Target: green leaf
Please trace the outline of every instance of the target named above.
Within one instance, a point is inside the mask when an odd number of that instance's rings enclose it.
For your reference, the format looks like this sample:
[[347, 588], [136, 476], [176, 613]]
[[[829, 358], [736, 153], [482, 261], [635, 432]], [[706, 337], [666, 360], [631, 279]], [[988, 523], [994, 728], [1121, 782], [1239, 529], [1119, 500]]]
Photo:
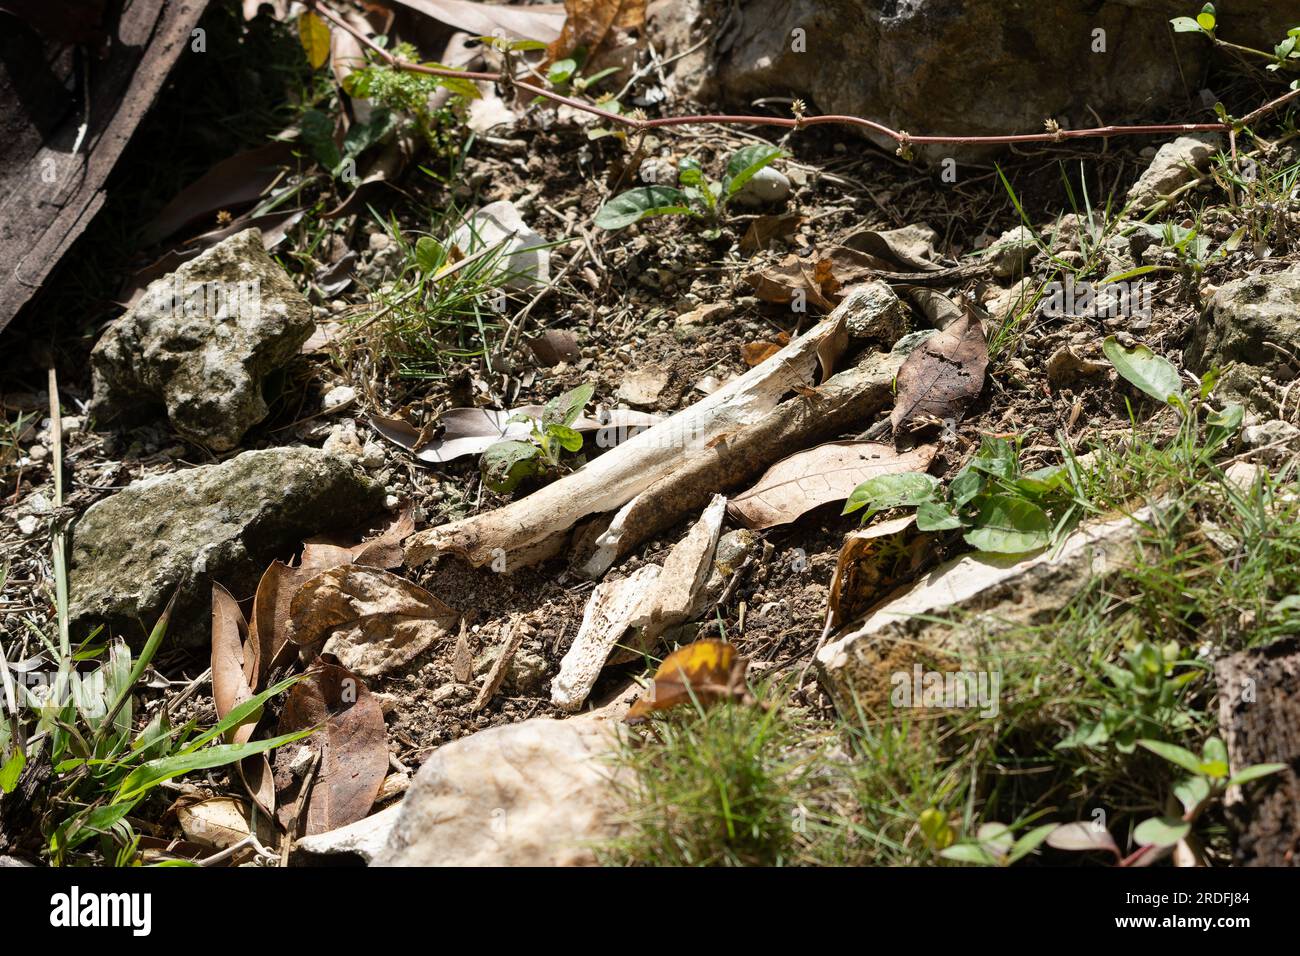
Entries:
[[480, 469], [489, 488], [503, 494], [512, 492], [524, 478], [537, 473], [539, 448], [530, 442], [512, 440], [495, 443], [484, 452], [480, 461]]
[[547, 78], [550, 83], [557, 86], [567, 83], [578, 68], [576, 60], [569, 58], [554, 61], [547, 73]]
[[940, 856], [946, 859], [986, 866], [998, 866], [998, 861], [989, 851], [979, 844], [971, 843], [961, 843], [946, 848], [940, 851]]
[[764, 144], [755, 144], [738, 149], [728, 160], [723, 183], [723, 189], [727, 197], [734, 196], [757, 172], [785, 154], [780, 148]]
[[928, 843], [932, 846], [941, 849], [950, 845], [955, 837], [945, 814], [935, 807], [931, 807], [921, 813], [918, 819], [919, 826]]
[[570, 426], [581, 416], [582, 412], [594, 393], [594, 383], [586, 383], [551, 399], [544, 408], [541, 421], [544, 425], [559, 424]]
[[1186, 813], [1190, 814], [1210, 796], [1211, 790], [1210, 784], [1204, 777], [1194, 776], [1182, 780], [1173, 787], [1173, 793], [1183, 807]]
[[150, 761], [131, 772], [122, 782], [114, 798], [115, 803], [127, 800], [150, 789], [164, 781], [189, 772], [229, 765], [250, 756], [256, 755], [304, 738], [314, 732], [314, 727], [302, 731], [242, 744], [219, 744], [196, 751]]
[[1164, 358], [1157, 355], [1144, 345], [1139, 345], [1132, 350], [1126, 349], [1111, 336], [1103, 342], [1103, 352], [1122, 377], [1146, 394], [1160, 401], [1173, 405], [1172, 398], [1182, 399], [1181, 379], [1176, 368]]
[[983, 490], [986, 480], [979, 473], [967, 466], [952, 480], [949, 490], [952, 503], [955, 508], [960, 508], [978, 496]]
[[1287, 765], [1283, 763], [1256, 764], [1246, 768], [1230, 778], [1226, 786], [1236, 786], [1280, 772], [1286, 769]]
[[1038, 848], [1057, 828], [1057, 824], [1049, 823], [1037, 827], [1022, 835], [1014, 844], [1007, 858], [1007, 864], [1013, 864]]
[[1183, 839], [1190, 832], [1191, 824], [1175, 817], [1165, 817], [1161, 818], [1150, 818], [1142, 822], [1134, 829], [1133, 840], [1140, 845], [1173, 846]]
[[678, 189], [661, 186], [645, 186], [626, 191], [603, 205], [594, 218], [595, 225], [605, 230], [615, 230], [624, 228], [644, 218], [663, 215], [690, 214], [687, 196]]
[[1196, 18], [1196, 22], [1202, 30], [1209, 32], [1214, 30], [1217, 22], [1216, 18], [1211, 7], [1211, 10], [1201, 12]]
[[436, 240], [428, 236], [423, 236], [418, 239], [415, 245], [415, 262], [421, 273], [428, 275], [435, 273], [447, 259], [443, 246]]
[[1137, 743], [1166, 760], [1179, 766], [1197, 775], [1201, 775], [1201, 760], [1194, 753], [1176, 745], [1161, 741], [1146, 739], [1139, 739]]
[[334, 139], [334, 121], [324, 113], [318, 110], [308, 110], [302, 116], [300, 122], [300, 135], [303, 143], [321, 166], [328, 170], [334, 170], [341, 164], [342, 158]]
[[15, 746], [12, 753], [0, 768], [0, 792], [9, 793], [14, 790], [26, 762], [25, 753], [21, 747]]
[[1046, 512], [1038, 506], [1022, 498], [1009, 495], [991, 495], [979, 500], [979, 509], [973, 521], [975, 527], [963, 536], [965, 541], [978, 550], [989, 552], [1017, 554], [1045, 547], [1051, 541], [1052, 523]]
[[558, 424], [546, 425], [546, 431], [566, 450], [570, 452], [576, 452], [581, 450], [583, 446], [583, 438], [581, 434], [568, 426]]
[[916, 525], [919, 531], [930, 532], [948, 530], [959, 528], [963, 526], [962, 520], [946, 503], [938, 502], [924, 502], [918, 506], [916, 514]]
[[922, 473], [903, 473], [905, 474], [884, 475], [873, 478], [857, 486], [847, 500], [842, 514], [849, 514], [870, 504], [872, 513], [886, 508], [918, 505], [935, 500], [940, 483], [935, 477]]
[[328, 60], [330, 53], [330, 31], [325, 22], [316, 14], [309, 10], [300, 15], [298, 22], [300, 42], [313, 69], [318, 69]]

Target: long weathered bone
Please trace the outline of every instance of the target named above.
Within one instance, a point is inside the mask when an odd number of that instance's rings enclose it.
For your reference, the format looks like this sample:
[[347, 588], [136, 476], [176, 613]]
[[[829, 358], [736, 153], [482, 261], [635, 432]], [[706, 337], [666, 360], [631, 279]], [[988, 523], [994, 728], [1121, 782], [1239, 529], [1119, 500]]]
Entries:
[[819, 362], [828, 370], [845, 346], [844, 313], [838, 310], [757, 367], [695, 404], [623, 442], [579, 470], [501, 508], [420, 532], [408, 539], [406, 557], [409, 564], [420, 564], [443, 552], [456, 553], [478, 567], [503, 558], [511, 569], [540, 551], [533, 546], [569, 529], [586, 516], [615, 511], [660, 479], [679, 468], [725, 436], [732, 435], [763, 419], [790, 390], [811, 384]]

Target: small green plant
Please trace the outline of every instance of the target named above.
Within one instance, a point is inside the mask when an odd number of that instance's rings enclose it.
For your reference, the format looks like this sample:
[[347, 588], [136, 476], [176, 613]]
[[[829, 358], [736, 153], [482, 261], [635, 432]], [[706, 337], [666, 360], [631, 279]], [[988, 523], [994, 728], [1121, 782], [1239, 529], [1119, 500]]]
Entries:
[[[582, 65], [578, 58], [565, 58], [553, 62], [547, 72], [547, 79], [555, 91], [564, 95], [581, 94], [589, 90], [611, 75], [618, 73], [620, 68], [615, 66], [600, 70], [588, 76], [582, 73]], [[539, 96], [534, 102], [543, 101]]]
[[[1300, 26], [1289, 28], [1286, 37], [1276, 44], [1272, 52], [1264, 51], [1223, 40], [1217, 34], [1217, 16], [1214, 4], [1206, 2], [1195, 17], [1174, 17], [1170, 22], [1175, 32], [1186, 33], [1200, 33], [1219, 46], [1260, 59], [1269, 60], [1266, 70], [1294, 72], [1300, 71]], [[1300, 79], [1291, 83], [1291, 89], [1300, 89]]]
[[530, 424], [530, 434], [526, 440], [508, 440], [496, 443], [485, 451], [480, 461], [480, 467], [487, 487], [500, 493], [511, 493], [523, 479], [532, 476], [553, 476], [562, 473], [566, 466], [562, 456], [563, 452], [577, 453], [583, 448], [583, 436], [573, 426], [583, 413], [594, 392], [594, 384], [585, 384], [566, 392], [548, 402], [537, 420], [521, 413], [511, 416], [507, 423], [523, 422]]
[[1056, 828], [1056, 824], [1044, 824], [1025, 831], [1017, 839], [1014, 827], [998, 822], [988, 822], [980, 825], [973, 839], [956, 842], [950, 825], [938, 810], [929, 810], [926, 814], [937, 814], [941, 823], [932, 815], [928, 820], [924, 814], [919, 824], [932, 844], [938, 846], [936, 839], [946, 841], [939, 850], [939, 856], [948, 860], [987, 866], [1011, 866], [1036, 851]]
[[755, 144], [738, 149], [728, 159], [724, 176], [720, 181], [708, 180], [698, 160], [686, 157], [679, 162], [678, 177], [680, 188], [658, 185], [638, 187], [624, 192], [605, 203], [594, 218], [595, 225], [608, 230], [618, 230], [650, 217], [668, 215], [682, 215], [705, 222], [705, 238], [716, 238], [720, 233], [720, 221], [728, 203], [756, 173], [785, 154], [780, 148], [764, 144]]
[[1119, 867], [1144, 866], [1164, 857], [1181, 845], [1200, 865], [1204, 865], [1203, 853], [1192, 829], [1204, 811], [1220, 799], [1229, 787], [1243, 785], [1286, 769], [1286, 764], [1277, 763], [1252, 765], [1231, 776], [1227, 748], [1219, 737], [1209, 737], [1199, 756], [1186, 748], [1158, 740], [1138, 740], [1140, 746], [1193, 774], [1173, 785], [1167, 814], [1142, 820], [1132, 830], [1132, 841], [1138, 848], [1126, 857], [1105, 827], [1092, 823], [1070, 823], [1059, 826], [1046, 836], [1046, 842], [1057, 849], [1077, 851], [1103, 850], [1112, 853]]
[[927, 474], [912, 473], [875, 477], [854, 488], [843, 510], [844, 515], [866, 508], [864, 522], [885, 508], [915, 507], [917, 527], [922, 531], [963, 530], [963, 539], [977, 550], [1004, 553], [1021, 553], [1049, 546], [1074, 524], [1082, 512], [1074, 499], [1065, 466], [1056, 466], [1023, 473], [1019, 461], [1019, 441], [984, 435], [978, 452], [945, 489], [939, 480]]
[[[353, 98], [368, 99], [387, 110], [410, 118], [417, 132], [436, 153], [446, 152], [459, 132], [458, 109], [460, 104], [479, 97], [479, 91], [472, 81], [455, 77], [444, 77], [398, 69], [384, 63], [373, 63], [349, 73], [343, 82], [344, 91]], [[400, 43], [393, 48], [393, 54], [405, 62], [419, 62], [418, 52], [412, 44]], [[447, 89], [454, 97], [445, 105], [437, 108], [431, 105], [431, 97], [438, 89]], [[386, 38], [381, 36], [374, 41], [382, 47]], [[437, 63], [423, 63], [424, 67], [443, 67]]]
[[1085, 721], [1056, 745], [1056, 749], [1064, 750], [1076, 747], [1097, 748], [1110, 744], [1120, 753], [1133, 753], [1141, 736], [1181, 734], [1191, 729], [1195, 723], [1186, 708], [1185, 696], [1189, 688], [1204, 675], [1207, 665], [1201, 661], [1186, 659], [1185, 650], [1174, 640], [1161, 647], [1144, 640], [1122, 656], [1123, 667], [1105, 660], [1098, 661], [1097, 665], [1107, 682], [1100, 685], [1103, 698], [1098, 705], [1100, 713], [1095, 721]]

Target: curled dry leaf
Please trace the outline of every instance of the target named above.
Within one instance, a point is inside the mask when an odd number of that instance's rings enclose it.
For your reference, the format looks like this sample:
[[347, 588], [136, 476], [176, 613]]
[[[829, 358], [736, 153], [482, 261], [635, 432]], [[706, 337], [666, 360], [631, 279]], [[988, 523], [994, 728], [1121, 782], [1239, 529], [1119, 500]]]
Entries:
[[794, 233], [803, 222], [805, 217], [796, 213], [757, 216], [750, 222], [740, 243], [742, 253], [753, 254], [767, 248], [776, 238], [784, 238]]
[[[539, 420], [543, 412], [543, 405], [529, 405], [507, 410], [480, 408], [455, 408], [446, 410], [439, 418], [444, 433], [435, 439], [401, 419], [372, 415], [371, 424], [384, 438], [412, 452], [417, 459], [432, 463], [445, 463], [467, 455], [481, 454], [494, 444], [509, 440], [527, 440], [531, 427], [528, 422], [509, 422], [510, 418], [520, 415]], [[611, 438], [621, 438], [620, 432], [648, 428], [662, 420], [662, 415], [622, 408], [602, 409], [595, 417], [583, 415], [570, 426], [581, 433], [610, 429]]]
[[651, 714], [689, 701], [693, 698], [703, 705], [726, 699], [752, 701], [744, 683], [746, 664], [732, 644], [717, 640], [699, 640], [670, 654], [662, 663], [650, 684], [624, 717], [625, 722], [632, 724], [644, 721]]
[[897, 268], [902, 270], [933, 271], [942, 268], [935, 247], [938, 235], [931, 227], [922, 223], [909, 225], [891, 230], [879, 230], [865, 229], [851, 234], [844, 239], [842, 245], [892, 263]]
[[[214, 583], [212, 590], [212, 622], [211, 677], [214, 706], [219, 718], [224, 718], [229, 712], [254, 695], [253, 689], [256, 679], [257, 640], [249, 638], [247, 624], [238, 604], [226, 589]], [[249, 794], [269, 817], [274, 811], [274, 795], [268, 759], [264, 753], [246, 757], [238, 765], [238, 772]], [[251, 719], [227, 732], [226, 743], [243, 744], [251, 740], [257, 721]]]
[[931, 553], [927, 546], [930, 536], [916, 531], [914, 514], [878, 523], [849, 534], [841, 547], [829, 589], [828, 610], [824, 636], [864, 613], [898, 587], [911, 581], [922, 571]]
[[962, 319], [926, 339], [907, 357], [898, 373], [895, 407], [890, 417], [895, 431], [919, 417], [952, 422], [961, 418], [968, 403], [982, 392], [988, 360], [987, 342], [980, 318], [968, 312]]
[[815, 252], [807, 257], [791, 253], [778, 263], [745, 275], [745, 281], [759, 298], [768, 302], [785, 305], [799, 297], [825, 311], [831, 310], [840, 300], [843, 287], [862, 281], [877, 272], [888, 272], [892, 265], [888, 262], [863, 252], [836, 245], [825, 252]]
[[[248, 837], [251, 832], [248, 821], [249, 809], [244, 802], [228, 797], [212, 797], [199, 799], [181, 799], [175, 806], [178, 821], [187, 841], [210, 850], [221, 850], [240, 842]], [[270, 835], [265, 832], [259, 832], [259, 838], [266, 842]], [[259, 824], [267, 818], [259, 816]]]
[[314, 538], [305, 543], [300, 567], [293, 567], [276, 560], [267, 569], [259, 582], [252, 609], [251, 639], [246, 645], [244, 671], [248, 686], [254, 690], [260, 689], [269, 673], [289, 663], [297, 648], [287, 637], [292, 599], [306, 582], [323, 571], [343, 565], [354, 564], [380, 568], [398, 568], [403, 562], [402, 541], [415, 530], [412, 509], [406, 508], [375, 535], [355, 544], [332, 538]]
[[460, 619], [458, 614], [423, 588], [387, 571], [356, 565], [346, 565], [327, 570], [306, 581], [291, 600], [287, 637], [298, 646], [324, 642], [323, 652], [337, 656], [344, 666], [366, 676], [377, 676], [407, 663], [432, 643], [447, 635]]
[[729, 513], [747, 527], [757, 530], [788, 523], [820, 505], [846, 499], [857, 485], [879, 475], [926, 471], [935, 453], [934, 446], [924, 446], [901, 454], [888, 445], [871, 442], [835, 442], [817, 446], [786, 458], [774, 464], [752, 488], [733, 498], [728, 508]]
[[275, 754], [275, 786], [281, 797], [280, 822], [288, 830], [298, 818], [300, 835], [323, 833], [362, 819], [368, 814], [385, 779], [389, 764], [386, 731], [380, 704], [354, 674], [338, 664], [323, 662], [289, 691], [277, 733], [283, 735], [311, 728], [320, 728], [301, 743], [319, 755], [314, 775], [296, 776], [292, 768], [300, 746], [281, 747]]

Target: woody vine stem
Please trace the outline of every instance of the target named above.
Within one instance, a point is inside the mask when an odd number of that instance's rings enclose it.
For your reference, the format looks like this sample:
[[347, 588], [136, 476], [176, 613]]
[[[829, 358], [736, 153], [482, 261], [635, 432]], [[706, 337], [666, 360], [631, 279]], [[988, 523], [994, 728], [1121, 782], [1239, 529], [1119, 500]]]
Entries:
[[931, 144], [984, 145], [1054, 142], [1076, 139], [1200, 132], [1227, 133], [1232, 140], [1234, 153], [1236, 133], [1300, 97], [1300, 89], [1292, 90], [1266, 103], [1243, 118], [1229, 122], [1141, 125], [1113, 125], [1081, 129], [1060, 129], [1053, 120], [1046, 120], [1047, 131], [1040, 133], [992, 135], [914, 135], [859, 116], [834, 114], [811, 116], [797, 115], [790, 118], [757, 115], [705, 114], [649, 118], [619, 114], [521, 79], [511, 72], [509, 57], [500, 72], [471, 71], [442, 67], [432, 67], [403, 60], [377, 44], [326, 6], [309, 0], [308, 8], [351, 35], [391, 67], [409, 72], [469, 80], [495, 82], [506, 88], [513, 87], [641, 132], [662, 127], [711, 124], [764, 126], [797, 129], [819, 125], [841, 125], [856, 126], [887, 137], [898, 144], [900, 153], [905, 154], [910, 146]]

